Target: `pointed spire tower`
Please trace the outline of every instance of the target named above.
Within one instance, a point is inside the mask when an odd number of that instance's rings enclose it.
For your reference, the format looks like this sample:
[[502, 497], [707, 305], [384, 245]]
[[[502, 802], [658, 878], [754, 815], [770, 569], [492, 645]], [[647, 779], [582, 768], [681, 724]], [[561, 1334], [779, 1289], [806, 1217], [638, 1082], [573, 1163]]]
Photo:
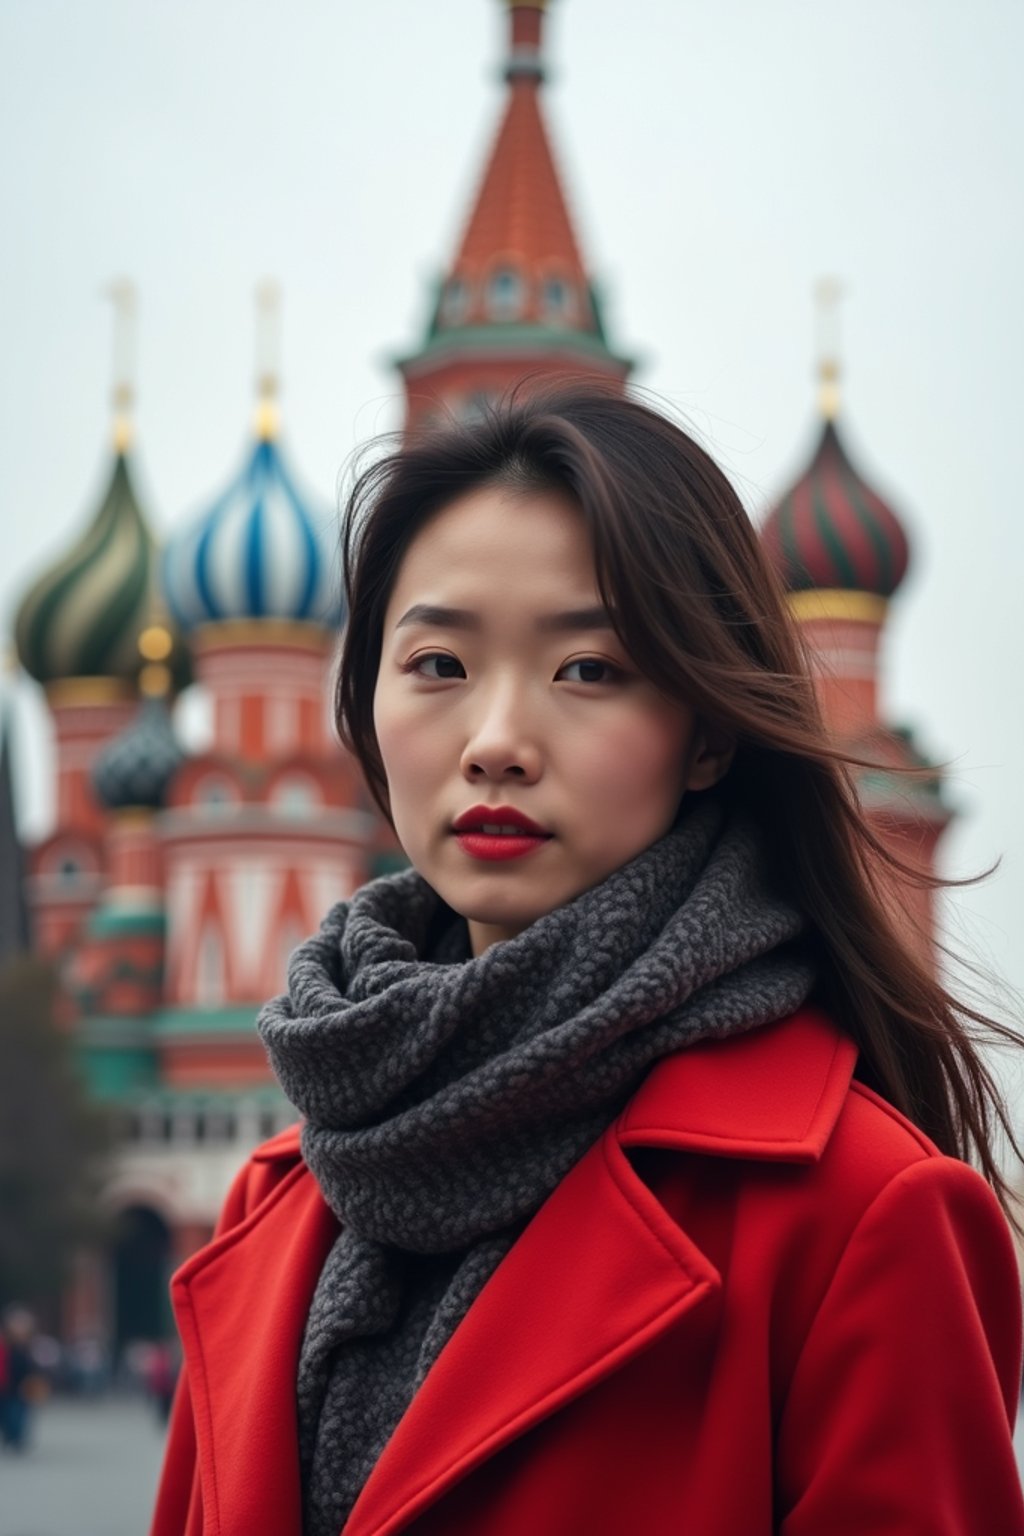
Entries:
[[[827, 278], [818, 285], [819, 365], [819, 436], [807, 468], [773, 508], [762, 528], [763, 543], [787, 590], [792, 611], [800, 626], [815, 673], [826, 725], [843, 748], [877, 766], [857, 771], [859, 797], [877, 834], [905, 862], [933, 874], [938, 841], [951, 818], [939, 774], [919, 748], [909, 728], [893, 726], [885, 721], [879, 690], [880, 655], [889, 604], [905, 577], [911, 553], [899, 516], [854, 467], [839, 431], [838, 283]], [[930, 891], [900, 890], [896, 910], [909, 916], [915, 934], [934, 933], [934, 914]], [[912, 776], [898, 771], [908, 767], [919, 771]]]
[[508, 45], [504, 75], [507, 91], [503, 115], [458, 248], [439, 286], [422, 348], [397, 362], [406, 388], [408, 429], [429, 423], [442, 408], [469, 414], [525, 377], [587, 377], [624, 383], [631, 370], [631, 361], [613, 352], [607, 340], [594, 287], [584, 263], [553, 153], [541, 103], [545, 76], [543, 36], [547, 0], [501, 0], [508, 13]]

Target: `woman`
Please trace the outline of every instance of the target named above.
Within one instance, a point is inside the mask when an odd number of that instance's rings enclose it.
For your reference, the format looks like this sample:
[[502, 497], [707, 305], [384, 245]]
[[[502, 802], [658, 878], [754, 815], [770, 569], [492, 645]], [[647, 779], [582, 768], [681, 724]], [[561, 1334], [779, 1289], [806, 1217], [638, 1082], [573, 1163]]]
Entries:
[[413, 867], [362, 888], [291, 959], [288, 994], [265, 1007], [259, 1027], [277, 1076], [305, 1122], [256, 1151], [234, 1186], [216, 1239], [173, 1282], [188, 1371], [177, 1401], [153, 1536], [391, 1536], [572, 1536], [734, 1536], [1024, 1532], [1024, 1510], [1010, 1441], [1022, 1350], [1017, 1274], [990, 1134], [1004, 1113], [969, 1032], [984, 1020], [952, 1000], [896, 934], [879, 892], [892, 868], [860, 819], [843, 766], [827, 743], [785, 604], [736, 495], [710, 458], [679, 429], [635, 400], [580, 389], [512, 403], [409, 444], [362, 475], [347, 509], [344, 537], [349, 609], [337, 694], [338, 724]]

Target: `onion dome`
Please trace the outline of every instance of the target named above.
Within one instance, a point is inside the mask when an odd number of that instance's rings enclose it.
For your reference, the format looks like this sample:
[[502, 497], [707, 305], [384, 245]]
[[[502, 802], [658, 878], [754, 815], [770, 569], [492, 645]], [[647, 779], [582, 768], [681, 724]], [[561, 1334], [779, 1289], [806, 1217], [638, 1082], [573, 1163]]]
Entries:
[[82, 537], [53, 566], [42, 574], [23, 598], [15, 620], [15, 642], [21, 663], [43, 685], [72, 677], [97, 677], [133, 680], [138, 669], [137, 635], [147, 622], [155, 547], [132, 484], [125, 450], [117, 451], [110, 480], [97, 512]]
[[333, 517], [327, 509], [319, 509], [297, 490], [277, 442], [269, 436], [258, 436], [238, 474], [208, 512], [168, 544], [162, 564], [163, 595], [174, 620], [185, 631], [202, 624], [241, 619], [277, 618], [336, 626], [340, 615], [340, 574], [327, 537]]
[[137, 714], [128, 727], [116, 736], [99, 755], [93, 767], [93, 785], [100, 801], [110, 809], [144, 808], [156, 810], [163, 802], [166, 790], [184, 755], [174, 735], [166, 700], [162, 697], [144, 698]]
[[[134, 684], [139, 670], [138, 636], [152, 622], [156, 558], [156, 547], [134, 488], [130, 465], [133, 425], [134, 387], [132, 383], [136, 297], [132, 283], [122, 279], [109, 290], [115, 304], [113, 410], [112, 433], [114, 458], [106, 490], [88, 527], [68, 551], [35, 582], [23, 599], [15, 620], [15, 644], [24, 669], [45, 685], [72, 678], [102, 678]], [[173, 684], [179, 688], [190, 681], [189, 661], [179, 638], [162, 628]]]
[[835, 590], [863, 593], [884, 600], [890, 598], [905, 577], [909, 558], [908, 541], [897, 515], [855, 469], [837, 430], [839, 365], [837, 339], [839, 283], [826, 277], [817, 286], [819, 409], [823, 424], [819, 441], [807, 469], [772, 510], [761, 530], [765, 549], [788, 591]]
[[92, 772], [93, 786], [100, 801], [112, 810], [135, 808], [156, 809], [161, 805], [170, 782], [182, 760], [183, 754], [174, 733], [166, 700], [172, 685], [173, 638], [162, 625], [150, 625], [139, 637], [138, 648], [145, 662], [139, 674], [139, 686], [143, 697], [138, 712], [129, 725], [110, 741], [95, 760]]
[[340, 568], [332, 546], [333, 513], [300, 492], [279, 445], [277, 352], [279, 345], [279, 294], [275, 284], [263, 283], [257, 291], [257, 399], [254, 440], [238, 473], [207, 512], [169, 543], [162, 564], [163, 591], [170, 612], [182, 629], [233, 620], [273, 619], [310, 622], [336, 628], [341, 614]]
[[901, 583], [908, 567], [909, 550], [906, 535], [895, 513], [855, 470], [840, 438], [834, 421], [826, 418], [817, 447], [807, 469], [773, 509], [762, 528], [763, 544], [788, 590], [827, 589], [852, 590], [889, 598]]

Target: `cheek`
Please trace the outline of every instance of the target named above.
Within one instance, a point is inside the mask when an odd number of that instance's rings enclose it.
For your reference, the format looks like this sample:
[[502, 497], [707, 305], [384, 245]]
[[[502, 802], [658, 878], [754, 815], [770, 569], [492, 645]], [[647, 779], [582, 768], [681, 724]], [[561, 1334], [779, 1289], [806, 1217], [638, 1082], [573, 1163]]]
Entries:
[[657, 821], [674, 812], [685, 785], [687, 756], [692, 738], [692, 720], [676, 711], [636, 710], [603, 721], [581, 754], [580, 786], [586, 785], [591, 806], [605, 805], [621, 821], [624, 816], [632, 822]]
[[444, 745], [444, 735], [416, 705], [416, 701], [396, 699], [385, 685], [379, 685], [374, 699], [374, 727], [394, 810], [396, 797], [405, 797], [407, 787], [426, 789], [432, 772], [436, 767]]

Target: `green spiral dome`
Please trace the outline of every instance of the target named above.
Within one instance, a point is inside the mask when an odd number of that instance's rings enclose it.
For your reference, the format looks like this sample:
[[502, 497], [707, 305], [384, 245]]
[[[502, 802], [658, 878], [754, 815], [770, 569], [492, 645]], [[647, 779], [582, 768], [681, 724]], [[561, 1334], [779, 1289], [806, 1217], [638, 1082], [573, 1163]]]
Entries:
[[63, 557], [41, 575], [22, 600], [15, 622], [15, 644], [24, 669], [43, 685], [74, 677], [134, 679], [139, 671], [138, 636], [147, 623], [154, 575], [155, 545], [134, 491], [125, 454], [117, 453], [108, 487], [96, 514], [83, 535]]

